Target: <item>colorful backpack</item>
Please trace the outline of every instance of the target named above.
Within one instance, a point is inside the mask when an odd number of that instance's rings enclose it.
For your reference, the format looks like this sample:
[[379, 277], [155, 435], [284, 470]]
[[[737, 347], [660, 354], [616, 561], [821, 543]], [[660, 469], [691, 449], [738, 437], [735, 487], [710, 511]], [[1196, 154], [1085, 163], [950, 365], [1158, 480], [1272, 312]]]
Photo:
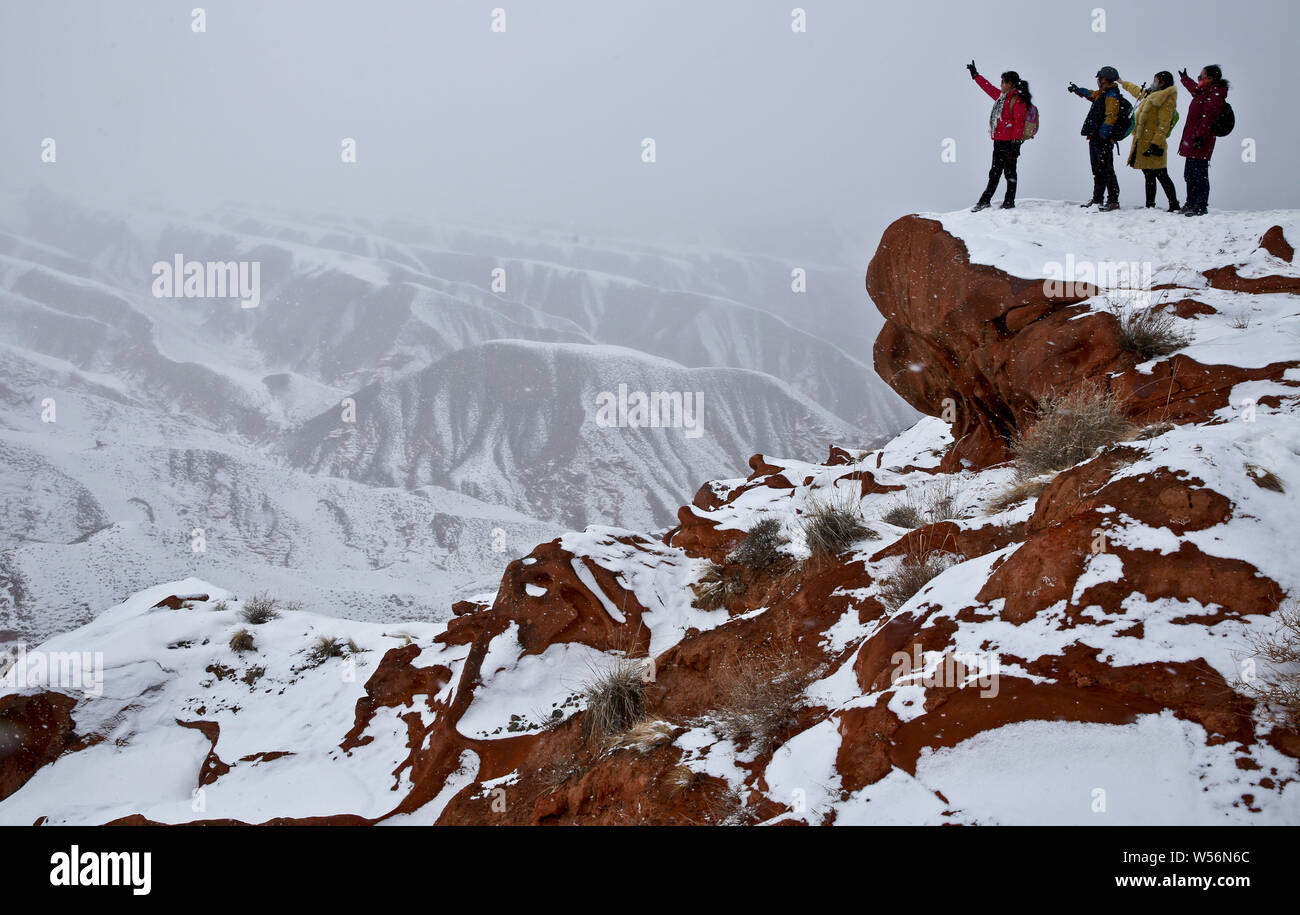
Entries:
[[1024, 129], [1023, 140], [1030, 140], [1035, 136], [1039, 128], [1039, 113], [1037, 107], [1030, 103], [1027, 107]]

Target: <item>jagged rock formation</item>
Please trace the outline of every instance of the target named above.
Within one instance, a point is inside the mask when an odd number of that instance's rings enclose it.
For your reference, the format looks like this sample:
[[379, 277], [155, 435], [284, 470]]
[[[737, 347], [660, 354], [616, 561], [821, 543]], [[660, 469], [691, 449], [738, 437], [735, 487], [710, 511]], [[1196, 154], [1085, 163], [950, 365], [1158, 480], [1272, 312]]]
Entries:
[[[905, 217], [888, 227], [866, 274], [866, 289], [887, 320], [875, 344], [875, 368], [914, 408], [939, 416], [949, 398], [954, 404], [956, 446], [946, 456], [945, 469], [986, 466], [1011, 456], [1006, 438], [1027, 420], [1042, 397], [1086, 379], [1099, 379], [1126, 403], [1137, 421], [1204, 422], [1225, 405], [1234, 385], [1249, 381], [1278, 381], [1294, 360], [1283, 359], [1256, 367], [1224, 362], [1206, 363], [1181, 355], [1138, 369], [1145, 360], [1125, 347], [1116, 315], [1085, 303], [1102, 291], [1090, 281], [1066, 295], [1047, 288], [1043, 277], [1016, 277], [993, 265], [972, 262], [965, 243], [935, 218]], [[1300, 276], [1285, 275], [1245, 279], [1230, 265], [1203, 270], [1203, 277], [1172, 277], [1159, 304], [1184, 316], [1222, 313], [1202, 298], [1224, 301], [1214, 290], [1254, 293], [1300, 293]], [[1261, 255], [1275, 245], [1278, 262], [1289, 264], [1292, 255], [1279, 227], [1272, 227], [1259, 241]]]
[[[821, 463], [754, 455], [748, 477], [707, 482], [661, 537], [601, 526], [548, 541], [508, 566], [494, 599], [459, 603], [450, 622], [389, 629], [293, 612], [253, 629], [257, 654], [231, 652], [240, 603], [202, 581], [155, 588], [42, 648], [108, 645], [104, 696], [79, 699], [65, 725], [57, 693], [32, 686], [2, 707], [7, 734], [50, 718], [60, 737], [25, 741], [2, 762], [0, 822], [268, 821], [446, 823], [1300, 823], [1300, 736], [1240, 682], [1252, 639], [1276, 631], [1283, 602], [1300, 592], [1292, 503], [1300, 480], [1300, 325], [1293, 297], [1300, 274], [1287, 257], [1300, 226], [1297, 213], [1203, 217], [1193, 239], [1168, 254], [1183, 268], [1164, 303], [1190, 338], [1177, 353], [1141, 362], [1121, 344], [1115, 319], [1092, 297], [1047, 298], [1029, 258], [1122, 256], [1163, 229], [1139, 212], [1089, 238], [1087, 216], [1042, 204], [1000, 218], [998, 251], [965, 216], [907, 217], [890, 227], [868, 272], [868, 288], [887, 321], [876, 350], [877, 368], [914, 406], [936, 414], [955, 400], [953, 423], [929, 417], [876, 451], [834, 447]], [[1006, 445], [1047, 394], [1090, 380], [1108, 385], [1143, 430], [1044, 480], [1040, 494], [1005, 495], [1016, 477]], [[583, 684], [630, 657], [644, 673], [644, 722], [617, 740], [591, 733], [594, 714]], [[808, 517], [827, 501], [860, 508], [866, 526], [840, 554], [811, 554], [805, 531]], [[787, 541], [771, 564], [742, 566], [733, 549], [763, 519], [776, 519]], [[168, 756], [148, 769], [169, 774], [138, 793], [139, 755], [167, 741]], [[357, 648], [312, 664], [313, 634], [352, 638]], [[106, 768], [125, 774], [116, 796], [83, 774]], [[784, 683], [799, 697], [774, 713], [762, 704]], [[209, 599], [170, 609], [161, 600], [202, 590]], [[910, 500], [922, 511], [904, 526], [896, 508]], [[931, 571], [905, 588], [907, 574], [929, 560]], [[703, 582], [727, 583], [708, 599]]]

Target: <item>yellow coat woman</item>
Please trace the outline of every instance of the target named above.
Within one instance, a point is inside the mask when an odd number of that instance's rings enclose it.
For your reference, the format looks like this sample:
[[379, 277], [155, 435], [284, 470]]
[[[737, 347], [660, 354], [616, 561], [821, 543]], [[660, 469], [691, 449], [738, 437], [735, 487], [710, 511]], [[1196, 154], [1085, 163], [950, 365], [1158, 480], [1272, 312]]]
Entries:
[[[1157, 88], [1143, 92], [1142, 88], [1128, 81], [1121, 81], [1121, 85], [1138, 103], [1135, 109], [1131, 151], [1127, 161], [1130, 166], [1141, 170], [1166, 168], [1168, 147], [1167, 140], [1177, 117], [1177, 88], [1171, 84], [1163, 88]], [[1147, 154], [1152, 147], [1160, 150], [1158, 155]]]
[[1157, 183], [1164, 190], [1169, 203], [1169, 212], [1180, 210], [1175, 186], [1167, 171], [1168, 138], [1177, 119], [1177, 93], [1172, 74], [1167, 71], [1161, 71], [1154, 76], [1153, 89], [1147, 91], [1127, 81], [1121, 81], [1121, 86], [1139, 102], [1134, 112], [1134, 126], [1128, 164], [1142, 171], [1145, 185], [1146, 208], [1154, 208]]

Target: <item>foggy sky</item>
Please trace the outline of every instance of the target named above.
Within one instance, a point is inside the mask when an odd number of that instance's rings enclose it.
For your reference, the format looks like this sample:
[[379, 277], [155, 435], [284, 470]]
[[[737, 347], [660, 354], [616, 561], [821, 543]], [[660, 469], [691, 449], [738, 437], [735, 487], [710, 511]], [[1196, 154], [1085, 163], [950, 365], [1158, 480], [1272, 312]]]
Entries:
[[[1219, 63], [1231, 83], [1238, 130], [1218, 148], [1211, 171], [1213, 209], [1298, 208], [1293, 56], [1300, 10], [1292, 0], [1224, 2], [866, 2], [806, 0], [807, 34], [790, 31], [792, 0], [592, 0], [169, 2], [6, 0], [0, 6], [0, 190], [42, 185], [93, 205], [158, 204], [183, 210], [226, 204], [500, 226], [533, 226], [867, 261], [884, 224], [903, 213], [970, 206], [988, 173], [988, 101], [962, 66], [973, 57], [992, 82], [1009, 67], [1031, 82], [1043, 130], [1020, 158], [1020, 196], [1083, 200], [1092, 190], [1085, 143], [1077, 134], [1088, 105], [1064, 90], [1070, 79], [1088, 87], [1102, 64], [1140, 84], [1158, 70]], [[1123, 168], [1121, 203], [1141, 205], [1141, 175]], [[207, 12], [207, 33], [192, 33], [189, 11], [200, 4]], [[658, 162], [642, 164], [640, 142], [647, 135], [657, 141]], [[339, 162], [343, 137], [357, 139], [358, 163]], [[58, 163], [39, 162], [44, 137], [57, 140]], [[507, 33], [490, 32], [491, 9], [506, 9]], [[1242, 163], [1240, 142], [1256, 139], [1258, 162]], [[957, 163], [940, 162], [941, 142], [957, 142]], [[1092, 9], [1106, 9], [1107, 32], [1092, 31]], [[1182, 194], [1182, 159], [1172, 154], [1170, 168]]]

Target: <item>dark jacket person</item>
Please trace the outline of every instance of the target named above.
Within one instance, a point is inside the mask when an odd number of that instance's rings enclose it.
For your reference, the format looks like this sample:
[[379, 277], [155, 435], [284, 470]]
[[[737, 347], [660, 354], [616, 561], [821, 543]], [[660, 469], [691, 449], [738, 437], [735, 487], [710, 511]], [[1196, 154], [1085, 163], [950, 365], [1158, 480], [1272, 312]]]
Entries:
[[1092, 105], [1081, 129], [1081, 135], [1088, 139], [1090, 160], [1094, 182], [1092, 199], [1082, 206], [1100, 205], [1102, 211], [1118, 210], [1119, 187], [1114, 168], [1114, 147], [1122, 137], [1116, 136], [1121, 108], [1118, 84], [1119, 75], [1115, 68], [1107, 66], [1100, 69], [1097, 74], [1098, 89], [1094, 91], [1085, 90], [1071, 82], [1068, 87], [1069, 91], [1091, 101]]

